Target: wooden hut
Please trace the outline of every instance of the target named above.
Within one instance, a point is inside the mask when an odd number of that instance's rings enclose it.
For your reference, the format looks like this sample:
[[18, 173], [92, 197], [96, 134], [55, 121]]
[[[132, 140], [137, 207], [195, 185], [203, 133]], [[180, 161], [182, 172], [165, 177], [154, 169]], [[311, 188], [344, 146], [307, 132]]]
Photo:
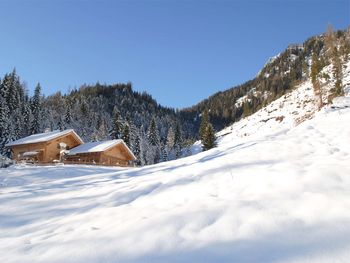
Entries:
[[62, 156], [65, 151], [75, 147], [83, 143], [82, 139], [77, 135], [73, 129], [70, 129], [62, 131], [54, 131], [31, 135], [9, 143], [5, 146], [11, 148], [12, 152], [13, 159], [16, 161], [24, 160], [29, 161], [35, 163], [46, 163], [59, 162]]
[[64, 157], [64, 163], [85, 164], [109, 165], [116, 166], [127, 166], [131, 164], [136, 159], [134, 155], [124, 141], [119, 139], [120, 140], [112, 140], [97, 142], [92, 142], [83, 144], [70, 150], [68, 154]]

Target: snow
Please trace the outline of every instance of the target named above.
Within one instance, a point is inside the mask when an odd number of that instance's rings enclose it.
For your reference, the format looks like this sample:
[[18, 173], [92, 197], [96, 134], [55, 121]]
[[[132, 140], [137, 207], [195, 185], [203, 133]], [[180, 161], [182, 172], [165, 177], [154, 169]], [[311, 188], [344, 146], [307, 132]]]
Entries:
[[59, 137], [63, 135], [69, 134], [69, 133], [73, 132], [81, 142], [83, 142], [79, 136], [75, 133], [73, 129], [69, 129], [62, 131], [56, 130], [51, 132], [47, 132], [38, 134], [36, 134], [26, 137], [20, 139], [9, 143], [5, 146], [13, 146], [17, 145], [34, 143], [45, 142], [52, 140]]
[[[17, 165], [0, 170], [0, 262], [53, 262], [126, 262], [274, 262], [297, 263], [316, 262], [320, 263], [337, 262], [348, 262], [350, 255], [350, 63], [344, 73], [346, 97], [334, 98], [333, 104], [325, 106], [321, 111], [315, 111], [314, 98], [310, 82], [301, 83], [296, 89], [270, 104], [266, 108], [220, 132], [219, 144], [217, 148], [182, 159], [139, 168], [122, 168], [80, 165], [38, 166]], [[198, 141], [195, 146], [200, 149]]]
[[36, 151], [27, 151], [29, 152], [25, 152], [21, 155], [25, 157], [28, 156], [34, 156], [38, 154], [40, 152]]
[[40, 167], [19, 165], [0, 170], [0, 262], [209, 262], [347, 262], [350, 255], [350, 112], [349, 97], [336, 99], [335, 103], [316, 113], [315, 117], [289, 129], [275, 130], [241, 138], [226, 135], [215, 149], [182, 159], [141, 168], [116, 168], [74, 165]]
[[[317, 98], [315, 97], [312, 84], [310, 80], [308, 80], [300, 84], [297, 88], [269, 104], [268, 106], [260, 110], [254, 114], [228, 127], [217, 133], [220, 142], [223, 143], [233, 140], [241, 140], [248, 136], [258, 136], [281, 132], [288, 130], [296, 126], [306, 120], [314, 117], [317, 111], [316, 102]], [[340, 100], [347, 100], [350, 96], [350, 60], [345, 65], [343, 81], [345, 93], [349, 96]], [[324, 95], [323, 99], [326, 103], [329, 94], [329, 90], [334, 87], [334, 78], [329, 81], [323, 81], [321, 82]], [[327, 65], [320, 75], [326, 73], [332, 77], [332, 67]], [[248, 96], [245, 96], [236, 101], [239, 103]], [[195, 148], [198, 149], [198, 143], [197, 143]]]
[[76, 147], [69, 150], [69, 155], [73, 155], [82, 153], [95, 152], [100, 152], [105, 151], [116, 145], [121, 143], [133, 158], [136, 159], [136, 158], [129, 148], [124, 142], [123, 140], [119, 139], [115, 140], [101, 141], [86, 143], [82, 144]]
[[122, 140], [118, 139], [120, 140], [115, 140], [101, 141], [86, 143], [78, 146], [74, 148], [69, 151], [69, 155], [74, 155], [80, 153], [97, 152], [101, 152], [106, 150], [122, 142]]

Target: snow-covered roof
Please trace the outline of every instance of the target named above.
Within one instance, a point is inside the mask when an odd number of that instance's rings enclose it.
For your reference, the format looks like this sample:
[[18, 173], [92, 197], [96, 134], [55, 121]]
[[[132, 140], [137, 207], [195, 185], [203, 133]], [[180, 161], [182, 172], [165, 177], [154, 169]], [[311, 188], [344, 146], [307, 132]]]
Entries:
[[46, 142], [62, 136], [70, 133], [73, 132], [74, 134], [81, 143], [83, 143], [83, 140], [77, 135], [73, 129], [68, 129], [63, 131], [55, 130], [56, 131], [42, 133], [31, 135], [9, 143], [4, 146], [12, 146], [26, 144], [38, 143], [42, 142]]
[[73, 148], [69, 151], [69, 155], [74, 155], [84, 153], [98, 152], [102, 152], [107, 150], [113, 147], [118, 144], [123, 144], [123, 145], [134, 159], [136, 159], [136, 158], [129, 148], [124, 142], [123, 140], [119, 139], [115, 140], [101, 141], [85, 143]]

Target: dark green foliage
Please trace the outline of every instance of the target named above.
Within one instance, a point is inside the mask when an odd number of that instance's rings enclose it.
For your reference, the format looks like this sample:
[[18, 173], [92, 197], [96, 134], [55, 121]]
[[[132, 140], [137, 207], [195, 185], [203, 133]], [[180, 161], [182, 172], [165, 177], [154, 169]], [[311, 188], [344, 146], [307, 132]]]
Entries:
[[[164, 145], [167, 137], [167, 148], [168, 159], [183, 156], [185, 141], [192, 141], [199, 138], [203, 139], [207, 131], [202, 123], [209, 122], [209, 114], [213, 130], [220, 130], [228, 125], [254, 113], [271, 102], [293, 89], [296, 85], [310, 76], [315, 81], [323, 67], [331, 63], [335, 66], [333, 75], [336, 79], [334, 93], [342, 95], [341, 70], [344, 60], [350, 55], [350, 27], [347, 31], [340, 31], [331, 36], [338, 43], [332, 53], [325, 52], [325, 35], [310, 38], [301, 45], [291, 45], [283, 52], [267, 63], [255, 78], [237, 86], [213, 95], [192, 107], [180, 110], [176, 110], [159, 105], [149, 94], [137, 92], [132, 89], [132, 83], [108, 85], [97, 84], [93, 85], [82, 85], [79, 89], [75, 89], [66, 94], [57, 93], [46, 98], [41, 95], [40, 85], [36, 87], [34, 97], [29, 98], [25, 87], [21, 82], [15, 70], [5, 75], [0, 84], [0, 93], [1, 101], [0, 118], [4, 119], [1, 124], [2, 130], [0, 136], [0, 152], [4, 152], [5, 143], [33, 133], [40, 132], [47, 128], [56, 129], [73, 128], [86, 142], [96, 139], [117, 139], [122, 138], [124, 129], [123, 123], [127, 120], [129, 124], [129, 143], [134, 153], [139, 156], [140, 164], [147, 164], [156, 162], [162, 159], [161, 145]], [[148, 130], [155, 123], [157, 135], [149, 143]], [[317, 56], [317, 64], [308, 65], [313, 53]], [[205, 113], [206, 109], [210, 109], [210, 113]], [[172, 126], [175, 131], [169, 131]]]
[[206, 129], [207, 125], [208, 127], [209, 121], [209, 116], [208, 111], [206, 108], [202, 114], [201, 122], [199, 130], [199, 136], [200, 140], [203, 140], [205, 135]]
[[32, 99], [31, 107], [32, 109], [33, 118], [31, 126], [31, 134], [35, 134], [40, 132], [41, 130], [40, 124], [41, 118], [41, 110], [42, 112], [41, 105], [41, 88], [40, 83], [38, 83], [35, 89], [33, 98]]
[[202, 143], [202, 147], [203, 151], [205, 151], [213, 148], [216, 147], [216, 137], [215, 132], [213, 126], [209, 123], [206, 127], [203, 140]]
[[160, 143], [158, 129], [154, 118], [153, 118], [149, 127], [148, 134], [148, 140], [150, 144], [150, 145], [154, 146], [158, 146]]
[[65, 126], [66, 128], [70, 128], [71, 126], [72, 119], [71, 112], [71, 103], [68, 101], [67, 100], [66, 107], [65, 122], [66, 125]]
[[9, 153], [5, 146], [8, 142], [9, 132], [10, 125], [9, 127], [9, 120], [8, 115], [9, 117], [9, 111], [7, 105], [4, 98], [0, 96], [0, 155], [7, 156], [9, 156]]
[[203, 151], [209, 150], [210, 149], [216, 146], [216, 137], [214, 129], [211, 123], [210, 123], [208, 111], [206, 109], [202, 114], [202, 119], [199, 131], [200, 137], [202, 143], [202, 147]]
[[131, 145], [131, 149], [134, 154], [136, 158], [135, 164], [137, 165], [141, 165], [141, 157], [140, 138], [140, 134], [137, 132], [135, 132], [133, 137], [133, 144]]
[[128, 147], [131, 147], [130, 142], [130, 127], [128, 122], [125, 122], [123, 127], [122, 138], [125, 143]]
[[113, 112], [112, 131], [111, 129], [110, 135], [112, 139], [120, 139], [122, 136], [122, 124], [120, 119], [119, 118], [119, 113], [115, 106], [113, 110]]
[[183, 139], [181, 127], [179, 123], [176, 124], [174, 139], [174, 144], [175, 154], [176, 158], [177, 158], [181, 157], [183, 146]]

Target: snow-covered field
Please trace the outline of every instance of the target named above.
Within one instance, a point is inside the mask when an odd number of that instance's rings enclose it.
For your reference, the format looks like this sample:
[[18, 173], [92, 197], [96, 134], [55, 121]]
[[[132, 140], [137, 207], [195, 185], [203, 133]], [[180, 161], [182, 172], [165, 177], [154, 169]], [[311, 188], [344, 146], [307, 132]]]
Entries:
[[179, 160], [141, 168], [119, 168], [87, 166], [60, 166], [44, 167], [14, 166], [0, 170], [0, 262], [212, 262], [349, 262], [350, 251], [350, 106], [349, 97], [334, 101], [340, 107], [336, 109], [325, 108], [313, 118], [294, 128], [253, 136], [222, 138], [218, 148]]
[[[70, 165], [45, 167], [23, 166], [19, 165], [0, 170], [0, 262], [12, 263], [43, 262], [238, 262], [349, 262], [350, 256], [350, 63], [343, 77], [347, 97], [338, 98], [319, 112], [315, 111], [311, 86], [309, 82], [303, 83], [295, 90], [253, 115], [220, 132], [219, 146], [209, 151], [178, 160], [140, 168], [122, 168]], [[306, 120], [299, 125], [299, 119]]]

